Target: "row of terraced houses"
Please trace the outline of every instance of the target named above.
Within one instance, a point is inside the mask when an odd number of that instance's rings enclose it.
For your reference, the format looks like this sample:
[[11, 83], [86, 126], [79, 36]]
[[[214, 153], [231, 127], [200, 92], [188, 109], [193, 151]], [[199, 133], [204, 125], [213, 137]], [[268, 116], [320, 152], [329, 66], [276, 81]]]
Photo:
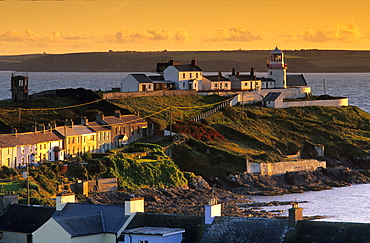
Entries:
[[115, 111], [114, 116], [106, 116], [99, 114], [94, 122], [90, 122], [85, 118], [81, 118], [81, 124], [75, 125], [72, 120], [67, 120], [64, 126], [56, 126], [56, 122], [52, 122], [46, 126], [42, 125], [33, 126], [32, 132], [22, 133], [18, 133], [16, 129], [12, 130], [11, 134], [0, 135], [0, 166], [15, 167], [25, 166], [28, 164], [36, 164], [46, 161], [59, 161], [89, 152], [98, 153], [103, 153], [110, 149], [122, 147], [145, 136], [150, 135], [152, 129], [148, 126], [148, 122], [138, 116], [133, 114], [127, 115], [121, 115], [120, 111]]

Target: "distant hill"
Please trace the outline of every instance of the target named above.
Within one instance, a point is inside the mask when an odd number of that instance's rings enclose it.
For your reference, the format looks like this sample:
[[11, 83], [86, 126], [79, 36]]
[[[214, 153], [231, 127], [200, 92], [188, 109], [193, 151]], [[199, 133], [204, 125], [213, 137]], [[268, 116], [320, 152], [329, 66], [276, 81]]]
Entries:
[[[155, 71], [157, 62], [165, 62], [170, 58], [174, 58], [176, 62], [189, 63], [192, 58], [196, 58], [199, 66], [206, 72], [217, 71], [230, 72], [233, 67], [236, 71], [247, 72], [252, 68], [256, 68], [260, 72], [267, 71], [266, 62], [269, 56], [269, 50], [247, 51], [240, 50], [238, 51], [173, 51], [151, 52], [107, 52], [85, 53], [59, 54], [44, 54], [9, 56], [0, 56], [0, 70], [30, 72], [126, 72], [145, 71], [150, 72]], [[322, 72], [370, 72], [370, 51], [323, 50], [286, 50], [284, 51], [288, 65], [288, 71], [293, 73]]]

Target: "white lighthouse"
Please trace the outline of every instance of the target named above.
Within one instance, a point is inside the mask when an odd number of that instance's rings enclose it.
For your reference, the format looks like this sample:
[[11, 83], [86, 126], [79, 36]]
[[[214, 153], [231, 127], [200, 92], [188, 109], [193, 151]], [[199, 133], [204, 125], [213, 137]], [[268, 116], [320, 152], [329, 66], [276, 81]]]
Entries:
[[268, 78], [271, 78], [275, 80], [275, 88], [285, 88], [287, 87], [286, 82], [286, 74], [287, 64], [284, 63], [284, 56], [283, 52], [276, 47], [275, 50], [271, 51], [270, 53], [270, 57], [267, 63], [268, 71]]

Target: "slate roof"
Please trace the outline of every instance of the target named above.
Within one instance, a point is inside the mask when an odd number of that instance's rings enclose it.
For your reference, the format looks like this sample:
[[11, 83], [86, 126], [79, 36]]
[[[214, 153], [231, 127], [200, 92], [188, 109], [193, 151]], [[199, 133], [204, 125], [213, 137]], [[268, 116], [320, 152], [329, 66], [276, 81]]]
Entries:
[[224, 216], [222, 217], [216, 217], [213, 223], [206, 233], [207, 239], [205, 242], [210, 243], [239, 243], [243, 242], [254, 243], [270, 243], [279, 242], [283, 239], [284, 235], [288, 228], [288, 220], [284, 219], [270, 219], [260, 218], [238, 217], [232, 217]]
[[196, 65], [187, 64], [183, 64], [181, 65], [176, 65], [174, 66], [177, 70], [182, 71], [202, 71], [202, 69]]
[[148, 227], [144, 226], [146, 227], [140, 227], [127, 230], [126, 230], [121, 233], [126, 234], [130, 234], [149, 235], [157, 235], [164, 236], [179, 233], [184, 233], [185, 231], [184, 229], [180, 228], [176, 228], [158, 227]]
[[152, 83], [152, 80], [145, 74], [129, 74], [132, 76], [140, 83]]
[[164, 76], [154, 75], [156, 76], [147, 76], [153, 81], [164, 81]]
[[261, 78], [257, 78], [263, 82], [275, 82], [275, 80], [271, 78], [267, 78], [263, 77]]
[[370, 242], [370, 224], [360, 223], [336, 222], [312, 221], [308, 221], [304, 220], [298, 222], [296, 230], [290, 231], [286, 236], [283, 242], [292, 243], [300, 242], [301, 243], [309, 243], [313, 242], [318, 243], [334, 243], [343, 242], [347, 243]]
[[183, 238], [182, 243], [191, 243], [198, 242], [201, 237], [205, 227], [204, 220], [204, 216], [196, 215], [178, 215], [164, 214], [142, 213], [137, 213], [126, 229], [127, 230], [140, 227], [158, 227], [177, 228], [181, 228], [186, 230], [183, 234]]
[[93, 130], [88, 127], [84, 125], [73, 125], [73, 127], [72, 128], [68, 126], [64, 127], [65, 126], [59, 126], [55, 128], [55, 131], [61, 135], [64, 137], [66, 132], [67, 136], [75, 136], [82, 135], [93, 134], [94, 132]]
[[0, 231], [9, 231], [23, 233], [31, 233], [35, 231], [40, 227], [47, 221], [48, 221], [55, 211], [55, 207], [35, 206], [30, 206], [18, 204], [10, 204], [5, 210], [2, 216], [0, 216]]
[[94, 234], [103, 233], [117, 233], [122, 227], [129, 217], [130, 216], [124, 215], [124, 206], [111, 205], [89, 204], [71, 203], [67, 203], [67, 204], [62, 211], [56, 211], [53, 217], [71, 236], [77, 236]]
[[102, 126], [95, 122], [89, 122], [88, 125], [84, 125], [87, 127], [91, 129], [96, 132], [99, 132], [110, 131], [110, 129]]
[[221, 75], [222, 76], [216, 75], [210, 75], [208, 76], [203, 76], [203, 78], [205, 78], [211, 81], [211, 82], [215, 82], [216, 80], [216, 82], [221, 81], [230, 81], [230, 80]]
[[27, 145], [31, 145], [39, 143], [55, 141], [59, 141], [62, 140], [62, 139], [52, 132], [48, 131], [45, 131], [45, 133], [37, 131], [39, 132], [35, 133], [33, 132], [23, 133], [18, 133], [17, 136], [10, 134], [4, 135], [0, 135], [0, 148], [13, 147], [19, 145], [17, 146]]
[[286, 80], [287, 86], [307, 86], [307, 83], [303, 75], [304, 74], [299, 74], [301, 75], [288, 75], [286, 76]]
[[101, 213], [96, 213], [98, 214], [92, 214], [73, 216], [60, 217], [56, 217], [54, 218], [56, 222], [60, 225], [73, 237], [100, 233], [104, 233], [105, 232], [104, 228], [103, 219]]
[[281, 92], [270, 92], [265, 96], [267, 97], [264, 97], [262, 101], [264, 102], [265, 101], [275, 101], [281, 94]]
[[120, 118], [113, 116], [106, 116], [104, 117], [104, 121], [109, 125], [116, 125], [137, 124], [137, 125], [147, 123], [144, 119], [135, 115], [121, 115], [121, 117]]

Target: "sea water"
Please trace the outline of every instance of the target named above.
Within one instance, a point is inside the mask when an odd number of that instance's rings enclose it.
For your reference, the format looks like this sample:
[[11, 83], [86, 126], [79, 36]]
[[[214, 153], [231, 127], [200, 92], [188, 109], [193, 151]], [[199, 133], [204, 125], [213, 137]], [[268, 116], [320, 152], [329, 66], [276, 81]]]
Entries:
[[[329, 190], [317, 191], [313, 191], [301, 193], [288, 194], [277, 196], [252, 196], [256, 202], [270, 202], [274, 201], [287, 202], [295, 201], [300, 202], [305, 202], [299, 204], [299, 207], [303, 208], [303, 216], [323, 216], [324, 218], [318, 220], [328, 221], [347, 222], [353, 222], [370, 223], [370, 184], [358, 184], [348, 187], [334, 188]], [[279, 215], [284, 216], [288, 216], [288, 210], [292, 205], [284, 205], [282, 206], [275, 206], [261, 207], [263, 210], [268, 211], [285, 210]]]

